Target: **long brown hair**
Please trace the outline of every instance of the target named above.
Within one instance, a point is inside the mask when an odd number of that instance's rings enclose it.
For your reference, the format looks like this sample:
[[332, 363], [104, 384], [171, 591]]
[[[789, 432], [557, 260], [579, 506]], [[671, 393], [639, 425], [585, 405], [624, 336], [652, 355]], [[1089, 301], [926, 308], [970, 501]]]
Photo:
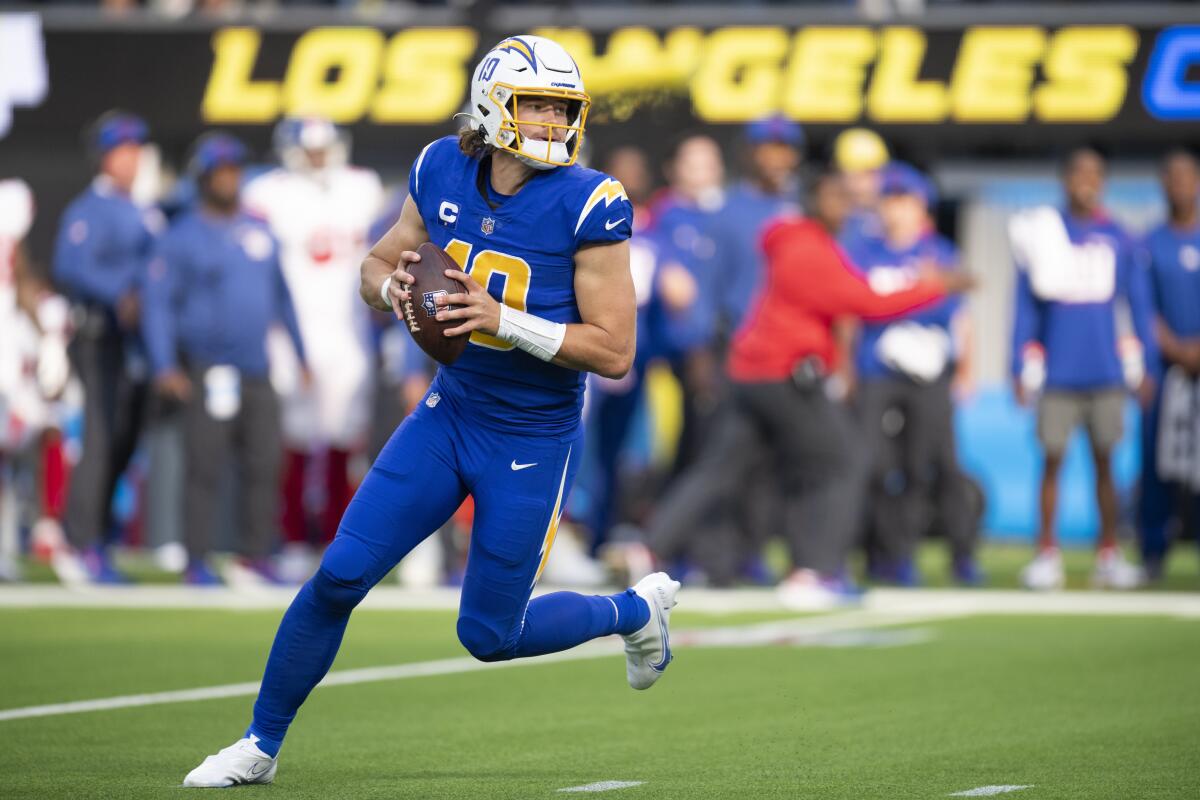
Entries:
[[493, 152], [496, 148], [485, 140], [483, 132], [477, 128], [467, 126], [459, 131], [459, 148], [462, 153], [472, 158], [481, 159]]

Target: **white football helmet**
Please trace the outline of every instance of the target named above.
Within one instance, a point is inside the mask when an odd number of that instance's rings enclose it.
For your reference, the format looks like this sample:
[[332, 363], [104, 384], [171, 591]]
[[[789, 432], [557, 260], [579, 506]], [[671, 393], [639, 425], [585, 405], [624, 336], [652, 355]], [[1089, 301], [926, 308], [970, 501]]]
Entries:
[[[541, 170], [573, 164], [580, 152], [590, 100], [575, 61], [560, 44], [543, 37], [523, 35], [509, 37], [494, 46], [480, 61], [472, 76], [469, 116], [473, 128], [481, 133], [488, 144], [512, 154], [531, 167]], [[517, 116], [518, 99], [531, 96], [567, 100], [567, 124], [519, 120]], [[535, 125], [551, 132], [548, 140], [533, 139], [521, 133], [520, 125]], [[563, 140], [557, 140], [553, 133], [555, 129], [564, 131]]]
[[[344, 165], [348, 159], [349, 151], [348, 137], [327, 118], [316, 116], [298, 116], [283, 118], [274, 128], [273, 145], [282, 165], [290, 171], [320, 173], [328, 169], [334, 169]], [[320, 153], [320, 162], [314, 162], [314, 154]]]

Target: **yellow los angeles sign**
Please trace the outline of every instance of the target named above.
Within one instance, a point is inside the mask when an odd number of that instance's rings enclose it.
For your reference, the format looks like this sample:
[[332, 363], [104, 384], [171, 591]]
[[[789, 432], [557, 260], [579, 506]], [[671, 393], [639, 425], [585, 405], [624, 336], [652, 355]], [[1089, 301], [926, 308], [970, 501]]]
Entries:
[[[614, 31], [600, 55], [590, 32], [578, 29], [544, 29], [533, 32], [558, 39], [578, 61], [590, 91], [597, 98], [647, 92], [689, 93], [697, 116], [711, 122], [739, 122], [778, 112], [809, 123], [851, 123], [863, 119], [882, 124], [979, 123], [1098, 123], [1118, 114], [1128, 89], [1128, 68], [1139, 47], [1138, 34], [1131, 26], [1067, 26], [1053, 31], [1039, 26], [979, 26], [963, 30], [948, 74], [936, 78], [922, 75], [929, 44], [925, 32], [915, 27], [731, 27], [705, 32], [695, 28], [676, 28], [661, 34], [647, 28], [629, 27]], [[425, 124], [447, 120], [462, 104], [478, 43], [477, 32], [466, 27], [409, 29], [387, 37], [373, 28], [315, 28], [295, 41], [283, 80], [254, 79], [262, 37], [256, 29], [239, 27], [222, 29], [213, 36], [214, 60], [203, 102], [204, 119], [211, 123], [269, 123], [284, 114], [320, 113], [340, 123]]]

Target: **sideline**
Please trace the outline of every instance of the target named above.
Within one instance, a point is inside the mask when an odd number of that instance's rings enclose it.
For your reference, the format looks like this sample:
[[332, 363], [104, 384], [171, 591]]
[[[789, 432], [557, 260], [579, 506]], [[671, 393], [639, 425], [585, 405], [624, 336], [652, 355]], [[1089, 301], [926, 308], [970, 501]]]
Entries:
[[[977, 614], [1138, 616], [1155, 615], [1200, 618], [1200, 593], [1170, 592], [1128, 592], [1069, 591], [1037, 593], [1016, 590], [871, 589], [856, 609], [882, 613], [950, 615]], [[184, 586], [138, 586], [67, 588], [56, 585], [32, 585], [0, 586], [0, 608], [105, 608], [258, 610], [287, 608], [299, 587], [234, 590], [229, 588], [199, 588]], [[771, 589], [697, 589], [684, 587], [681, 594], [685, 610], [710, 614], [763, 613], [788, 613]], [[359, 608], [369, 610], [453, 610], [458, 608], [459, 591], [456, 587], [418, 590], [384, 586], [373, 589]], [[539, 587], [537, 595], [565, 587]]]

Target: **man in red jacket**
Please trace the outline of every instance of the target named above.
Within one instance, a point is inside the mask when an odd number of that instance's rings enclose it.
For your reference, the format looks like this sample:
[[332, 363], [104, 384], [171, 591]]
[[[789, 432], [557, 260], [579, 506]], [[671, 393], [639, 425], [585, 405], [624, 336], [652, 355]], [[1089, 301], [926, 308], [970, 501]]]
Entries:
[[685, 540], [712, 512], [744, 489], [744, 477], [763, 446], [774, 453], [788, 499], [786, 522], [795, 570], [780, 587], [781, 599], [791, 607], [809, 609], [834, 605], [846, 588], [843, 572], [845, 555], [852, 543], [864, 496], [866, 468], [845, 410], [826, 397], [823, 379], [838, 365], [832, 326], [846, 316], [878, 321], [901, 315], [971, 286], [971, 279], [959, 273], [943, 273], [932, 264], [913, 287], [883, 296], [872, 290], [834, 240], [849, 212], [850, 203], [842, 177], [833, 171], [820, 174], [811, 188], [811, 217], [783, 217], [765, 229], [761, 243], [767, 262], [765, 281], [731, 347], [727, 368], [732, 383], [729, 402], [702, 458], [662, 501], [651, 524], [650, 543], [660, 557], [671, 558], [678, 554], [659, 551], [655, 544]]

